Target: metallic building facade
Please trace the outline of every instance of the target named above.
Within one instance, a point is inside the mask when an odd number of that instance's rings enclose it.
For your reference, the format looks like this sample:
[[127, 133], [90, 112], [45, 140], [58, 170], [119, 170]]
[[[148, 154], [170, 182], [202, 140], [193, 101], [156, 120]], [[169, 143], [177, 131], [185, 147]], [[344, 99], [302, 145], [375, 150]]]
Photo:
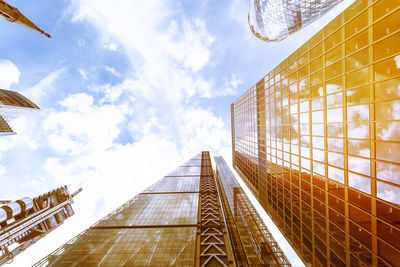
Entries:
[[214, 157], [216, 168], [215, 173], [223, 207], [232, 244], [233, 244], [236, 261], [238, 266], [290, 266], [290, 264], [252, 204], [226, 163], [222, 157]]
[[250, 5], [248, 19], [249, 26], [253, 34], [258, 38], [264, 41], [279, 41], [285, 38], [289, 35], [297, 31], [318, 19], [331, 9], [337, 4], [344, 0], [320, 0], [316, 1], [304, 0], [250, 0]]
[[400, 262], [400, 0], [358, 0], [252, 87], [232, 104], [233, 165], [305, 263], [315, 266], [357, 266], [361, 265], [384, 266], [398, 266]]
[[[212, 169], [210, 157], [208, 152], [202, 152], [130, 200], [114, 211], [34, 265], [35, 266], [179, 266], [246, 266], [237, 261], [236, 249], [227, 226], [231, 222], [226, 219], [217, 180]], [[275, 251], [281, 258], [285, 256], [279, 251]]]
[[68, 218], [74, 214], [71, 204], [73, 203], [73, 197], [83, 190], [81, 188], [71, 195], [66, 185], [34, 198], [25, 197], [14, 202], [10, 201], [1, 201], [0, 214], [0, 265], [7, 263], [12, 261], [14, 257], [55, 229], [63, 223]]
[[0, 89], [0, 135], [11, 135], [16, 133], [12, 129], [7, 122], [8, 121], [18, 117], [24, 114], [28, 111], [35, 110], [39, 110], [39, 107], [31, 101], [22, 95], [14, 91]]

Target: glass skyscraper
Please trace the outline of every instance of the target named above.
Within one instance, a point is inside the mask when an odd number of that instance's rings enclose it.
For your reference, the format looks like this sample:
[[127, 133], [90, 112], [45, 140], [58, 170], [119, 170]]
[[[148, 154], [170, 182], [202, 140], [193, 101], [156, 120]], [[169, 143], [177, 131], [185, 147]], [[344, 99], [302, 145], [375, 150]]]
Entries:
[[271, 0], [250, 0], [250, 4], [248, 20], [249, 25], [252, 32], [256, 37], [264, 41], [279, 41], [285, 38], [289, 35], [297, 31], [311, 23], [323, 15], [337, 4], [343, 1], [343, 0]]
[[250, 204], [227, 167], [226, 163], [220, 158], [216, 159], [218, 175], [214, 176], [209, 153], [202, 152], [185, 163], [74, 238], [34, 265], [35, 266], [197, 266], [246, 266], [250, 263], [256, 263], [258, 267], [266, 264], [289, 265], [287, 260]]
[[12, 129], [7, 122], [7, 120], [11, 120], [24, 114], [28, 111], [35, 110], [39, 110], [39, 107], [31, 101], [22, 95], [14, 91], [0, 89], [0, 135], [11, 135], [16, 133]]
[[400, 262], [400, 0], [358, 0], [315, 35], [235, 101], [231, 106], [232, 122], [233, 165], [268, 213], [306, 264], [314, 266], [392, 266], [398, 266]]

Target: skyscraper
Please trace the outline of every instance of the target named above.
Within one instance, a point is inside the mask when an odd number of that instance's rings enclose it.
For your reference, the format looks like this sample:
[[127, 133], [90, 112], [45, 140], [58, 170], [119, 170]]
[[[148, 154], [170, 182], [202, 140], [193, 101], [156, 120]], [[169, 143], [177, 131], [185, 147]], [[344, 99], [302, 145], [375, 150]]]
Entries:
[[71, 204], [75, 195], [79, 193], [82, 189], [78, 190], [71, 195], [66, 185], [34, 198], [25, 197], [14, 202], [8, 201], [1, 201], [3, 205], [0, 208], [0, 265], [4, 264], [12, 260], [17, 255], [62, 224], [65, 220], [74, 214]]
[[[33, 266], [172, 266], [246, 266], [247, 261], [256, 262], [274, 262], [280, 265], [288, 264], [284, 256], [269, 234], [265, 226], [255, 226], [254, 211], [250, 211], [245, 200], [241, 191], [230, 177], [224, 166], [217, 162], [218, 173], [223, 177], [224, 181], [215, 178], [208, 152], [202, 152], [139, 194], [37, 263]], [[248, 223], [250, 227], [245, 234], [243, 226], [237, 227], [237, 212], [243, 212], [240, 223]], [[228, 200], [236, 206], [229, 206]], [[221, 187], [228, 186], [223, 192]], [[227, 218], [233, 212], [234, 216]], [[231, 196], [224, 196], [225, 192]]]
[[32, 29], [45, 35], [46, 37], [51, 38], [51, 36], [47, 33], [46, 33], [38, 27], [32, 22], [23, 15], [18, 9], [14, 7], [2, 0], [0, 0], [0, 15], [4, 17], [8, 21], [17, 23], [28, 28]]
[[250, 0], [250, 4], [248, 20], [249, 25], [252, 32], [256, 37], [264, 41], [279, 41], [285, 38], [289, 35], [297, 31], [318, 19], [331, 9], [337, 4], [344, 0], [320, 0], [316, 1], [302, 0]]
[[31, 101], [22, 95], [16, 92], [8, 90], [0, 89], [0, 135], [10, 135], [16, 133], [12, 129], [7, 122], [7, 120], [11, 120], [24, 114], [28, 111], [33, 110], [39, 110], [39, 107]]
[[355, 266], [362, 265], [383, 266], [398, 265], [400, 261], [400, 55], [400, 0], [360, 0], [353, 4], [252, 87], [232, 104], [233, 165], [305, 263], [315, 266]]

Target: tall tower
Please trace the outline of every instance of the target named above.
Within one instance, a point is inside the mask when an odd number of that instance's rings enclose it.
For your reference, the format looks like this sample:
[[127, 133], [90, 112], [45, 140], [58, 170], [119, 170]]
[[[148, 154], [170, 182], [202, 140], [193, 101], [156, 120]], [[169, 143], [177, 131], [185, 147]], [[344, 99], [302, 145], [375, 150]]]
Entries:
[[39, 107], [31, 101], [22, 95], [16, 92], [8, 90], [0, 89], [0, 135], [10, 135], [16, 133], [12, 129], [7, 122], [7, 120], [11, 120], [24, 114], [29, 111], [34, 110], [39, 110]]
[[40, 33], [45, 35], [46, 37], [51, 38], [51, 35], [50, 35], [42, 30], [38, 27], [32, 22], [23, 15], [18, 9], [14, 7], [2, 0], [0, 0], [0, 15], [2, 16], [6, 19], [11, 22], [14, 22], [26, 27], [34, 30]]
[[360, 265], [377, 266], [398, 266], [400, 261], [400, 57], [400, 0], [359, 0], [354, 3], [235, 101], [232, 106], [233, 165], [236, 170], [306, 264], [314, 266], [356, 266]]
[[78, 190], [71, 195], [66, 185], [34, 198], [25, 197], [14, 202], [8, 201], [1, 201], [0, 214], [0, 265], [4, 264], [10, 261], [17, 255], [62, 224], [65, 220], [74, 214], [71, 204], [75, 195], [79, 193], [82, 189]]
[[318, 19], [331, 9], [337, 4], [344, 0], [321, 0], [317, 1], [303, 0], [250, 0], [250, 5], [248, 19], [249, 26], [253, 34], [258, 38], [264, 41], [279, 41], [284, 39], [289, 35], [297, 31]]
[[[245, 263], [250, 259], [254, 261], [254, 252], [270, 251], [265, 243], [266, 239], [256, 239], [252, 240], [256, 248], [249, 248], [252, 254], [247, 256], [248, 243], [240, 245], [242, 232], [236, 230], [236, 221], [226, 217], [231, 211], [227, 212], [228, 204], [225, 200], [231, 198], [224, 195], [222, 188], [225, 184], [214, 176], [209, 153], [202, 152], [145, 190], [99, 221], [34, 265], [35, 266], [172, 266], [249, 266]], [[276, 251], [279, 259], [284, 259], [283, 253]], [[225, 176], [230, 174], [220, 168], [219, 172]], [[272, 261], [274, 257], [264, 254], [268, 261]], [[235, 210], [246, 211], [242, 207], [236, 206]], [[249, 240], [249, 234], [247, 233], [243, 240]], [[253, 227], [248, 231], [258, 231]], [[231, 187], [225, 191], [231, 193]], [[274, 249], [280, 248], [275, 245]]]

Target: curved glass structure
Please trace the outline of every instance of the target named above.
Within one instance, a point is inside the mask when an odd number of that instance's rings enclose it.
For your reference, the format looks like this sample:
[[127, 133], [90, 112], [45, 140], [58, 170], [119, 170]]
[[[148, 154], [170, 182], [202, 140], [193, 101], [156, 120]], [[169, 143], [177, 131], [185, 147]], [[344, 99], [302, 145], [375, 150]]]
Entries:
[[343, 0], [250, 0], [250, 4], [248, 20], [251, 31], [256, 37], [264, 41], [278, 41], [282, 40], [291, 34], [314, 21], [323, 15], [337, 4]]

